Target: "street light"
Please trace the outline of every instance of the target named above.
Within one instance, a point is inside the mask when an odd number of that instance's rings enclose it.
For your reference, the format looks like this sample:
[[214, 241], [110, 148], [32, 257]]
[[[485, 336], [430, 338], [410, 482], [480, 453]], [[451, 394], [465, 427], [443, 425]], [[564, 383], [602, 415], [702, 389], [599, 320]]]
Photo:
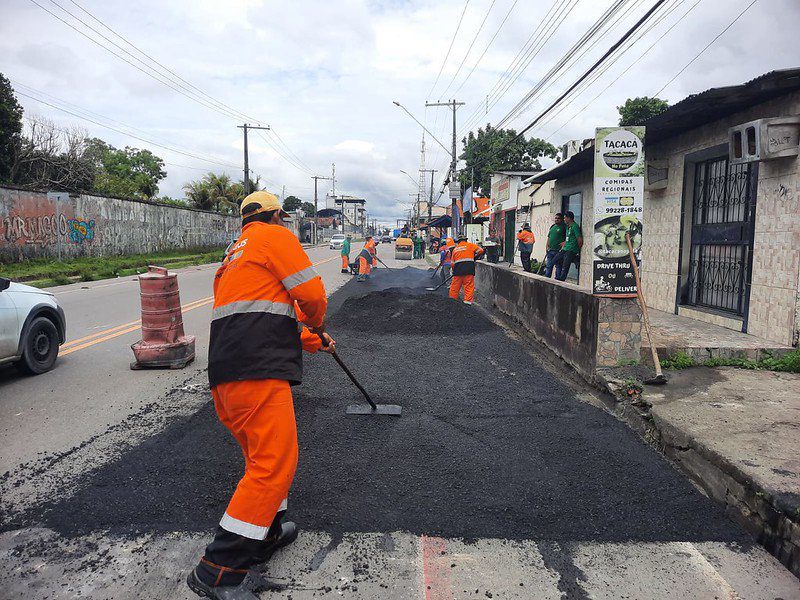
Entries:
[[418, 188], [419, 184], [410, 174], [403, 170], [400, 170], [400, 172], [404, 174], [410, 178], [414, 184], [416, 188], [417, 186]]
[[448, 155], [452, 155], [453, 151], [452, 149], [447, 147], [441, 142], [410, 112], [402, 105], [397, 101], [393, 101], [393, 103], [400, 108], [413, 119], [416, 123], [422, 127], [424, 131], [428, 133], [431, 138], [435, 141], [446, 151]]

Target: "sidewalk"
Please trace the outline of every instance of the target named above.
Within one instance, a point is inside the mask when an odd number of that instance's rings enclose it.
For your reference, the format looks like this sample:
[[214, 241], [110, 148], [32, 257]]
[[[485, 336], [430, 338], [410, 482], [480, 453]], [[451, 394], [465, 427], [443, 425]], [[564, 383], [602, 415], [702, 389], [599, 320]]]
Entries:
[[617, 405], [616, 412], [630, 422], [634, 411], [640, 415], [645, 434], [713, 499], [724, 505], [728, 516], [739, 523], [796, 575], [800, 573], [800, 374], [727, 368], [698, 367], [667, 372], [669, 382], [664, 386], [646, 386], [636, 411], [624, 400]]

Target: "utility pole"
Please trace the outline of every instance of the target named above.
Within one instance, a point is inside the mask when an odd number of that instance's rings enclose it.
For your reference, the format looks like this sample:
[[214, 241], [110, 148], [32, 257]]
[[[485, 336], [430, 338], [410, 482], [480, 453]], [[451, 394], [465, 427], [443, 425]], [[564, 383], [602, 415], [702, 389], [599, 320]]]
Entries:
[[311, 176], [314, 181], [314, 224], [315, 222], [313, 241], [314, 245], [316, 246], [318, 242], [318, 219], [317, 215], [318, 211], [318, 180], [329, 180], [332, 178], [321, 176]]
[[250, 192], [249, 162], [248, 149], [248, 129], [263, 130], [270, 130], [270, 126], [261, 126], [249, 125], [245, 123], [241, 126], [236, 127], [243, 129], [244, 145], [244, 191], [246, 197]]
[[[457, 101], [454, 99], [445, 103], [426, 103], [425, 107], [440, 107], [444, 106], [451, 107], [452, 111], [452, 119], [453, 125], [452, 136], [451, 165], [449, 178], [451, 183], [456, 181], [457, 175], [457, 141], [456, 112], [458, 107], [464, 105], [465, 103]], [[452, 214], [454, 215], [457, 208], [456, 199], [451, 197]]]

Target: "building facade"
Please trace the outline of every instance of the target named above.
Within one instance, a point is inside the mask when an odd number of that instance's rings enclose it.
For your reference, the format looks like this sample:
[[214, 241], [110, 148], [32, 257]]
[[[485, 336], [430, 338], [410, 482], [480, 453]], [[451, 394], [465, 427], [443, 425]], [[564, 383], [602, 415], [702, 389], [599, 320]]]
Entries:
[[[732, 137], [739, 126], [754, 130], [767, 127], [767, 119], [781, 119], [780, 137], [761, 136], [768, 146], [787, 142], [796, 145], [800, 130], [800, 69], [771, 72], [743, 85], [709, 90], [686, 99], [645, 123], [648, 178], [644, 199], [644, 230], [641, 273], [648, 306], [758, 336], [781, 344], [797, 346], [800, 329], [800, 159], [795, 152], [778, 158], [766, 157], [770, 149], [763, 148], [760, 160], [739, 161], [732, 157]], [[579, 269], [571, 268], [572, 279], [584, 287], [591, 287], [593, 184], [593, 148], [588, 148], [533, 180], [554, 182], [552, 212], [573, 210], [585, 234]], [[754, 148], [761, 142], [750, 140]]]

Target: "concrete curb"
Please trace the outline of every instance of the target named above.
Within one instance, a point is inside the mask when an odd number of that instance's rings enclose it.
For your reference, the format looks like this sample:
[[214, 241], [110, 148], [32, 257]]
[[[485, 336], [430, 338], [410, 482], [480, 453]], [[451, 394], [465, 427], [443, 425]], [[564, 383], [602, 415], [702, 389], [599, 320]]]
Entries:
[[619, 418], [667, 457], [711, 498], [723, 505], [728, 516], [740, 525], [794, 574], [800, 578], [800, 506], [794, 506], [776, 491], [768, 489], [726, 457], [708, 447], [702, 440], [683, 430], [660, 410], [659, 406], [651, 406], [646, 400], [636, 403], [630, 401], [624, 382], [612, 368], [598, 373], [594, 384], [610, 394], [613, 399], [607, 406]]

